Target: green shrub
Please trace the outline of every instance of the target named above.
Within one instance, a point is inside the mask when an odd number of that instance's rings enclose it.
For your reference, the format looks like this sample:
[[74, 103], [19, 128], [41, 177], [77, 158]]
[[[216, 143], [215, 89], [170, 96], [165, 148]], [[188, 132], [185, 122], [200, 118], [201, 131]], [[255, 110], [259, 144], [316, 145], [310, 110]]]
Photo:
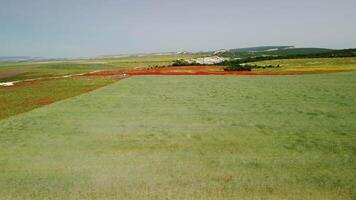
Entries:
[[246, 64], [242, 65], [238, 64], [233, 64], [233, 65], [225, 67], [224, 70], [225, 71], [251, 71], [253, 69], [263, 69], [274, 68], [278, 68], [281, 66], [279, 65], [271, 65], [261, 66], [253, 64]]
[[155, 69], [159, 69], [167, 67], [168, 66], [160, 65], [152, 65], [154, 66], [149, 65], [146, 69], [150, 69], [148, 70], [153, 69], [151, 70]]
[[179, 59], [174, 61], [173, 62], [172, 66], [187, 66], [192, 64], [187, 61], [183, 59]]

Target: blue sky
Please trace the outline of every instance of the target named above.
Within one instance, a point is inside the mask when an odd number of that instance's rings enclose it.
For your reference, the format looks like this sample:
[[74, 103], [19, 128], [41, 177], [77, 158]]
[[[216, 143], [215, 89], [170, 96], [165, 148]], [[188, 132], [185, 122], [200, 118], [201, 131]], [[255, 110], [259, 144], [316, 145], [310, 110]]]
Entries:
[[55, 57], [74, 57], [134, 53], [140, 53], [174, 51], [195, 51], [267, 45], [293, 45], [305, 47], [356, 48], [356, 0], [350, 0], [248, 0], [222, 0], [218, 1], [202, 0], [62, 0], [0, 0], [0, 56], [32, 56]]

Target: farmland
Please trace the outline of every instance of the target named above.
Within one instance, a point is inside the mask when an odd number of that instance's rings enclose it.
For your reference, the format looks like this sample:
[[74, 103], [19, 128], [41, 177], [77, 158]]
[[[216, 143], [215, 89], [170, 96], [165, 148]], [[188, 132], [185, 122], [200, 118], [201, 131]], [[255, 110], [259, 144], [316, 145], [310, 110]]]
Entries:
[[115, 79], [105, 78], [96, 78], [76, 77], [71, 78], [63, 79], [57, 79], [33, 82], [25, 83], [15, 87], [4, 87], [0, 88], [0, 119], [6, 118], [10, 116], [25, 112], [36, 108], [50, 104], [54, 102], [75, 96], [84, 93], [91, 91], [103, 86], [107, 85], [116, 81]]
[[126, 69], [104, 70], [86, 75], [95, 76], [107, 76], [123, 74], [136, 75], [230, 75], [273, 75], [314, 74], [341, 72], [356, 71], [356, 59], [352, 57], [353, 58], [317, 58], [295, 59], [287, 59], [268, 61], [247, 63], [247, 65], [258, 66], [260, 68], [254, 68], [250, 71], [226, 71], [224, 66], [216, 66], [212, 65], [204, 66], [200, 65], [196, 66], [175, 66], [144, 69]]
[[356, 26], [352, 26], [356, 13], [356, 0], [334, 1], [250, 1], [238, 0], [216, 1], [163, 0], [145, 1], [134, 0], [47, 1], [1, 0], [0, 13], [0, 200], [356, 200]]
[[89, 59], [61, 61], [35, 61], [13, 62], [4, 62], [0, 63], [0, 82], [23, 80], [36, 78], [51, 77], [62, 76], [70, 74], [74, 74], [87, 73], [93, 71], [101, 70], [124, 69], [136, 69], [145, 68], [151, 66], [166, 66], [171, 64], [174, 59], [191, 58], [202, 56], [202, 54], [189, 54], [187, 55], [162, 55], [134, 56], [114, 58]]
[[127, 57], [119, 58], [91, 59], [84, 60], [62, 61], [50, 61], [46, 62], [42, 61], [18, 62], [6, 62], [0, 63], [0, 82], [17, 81], [36, 79], [38, 80], [17, 83], [15, 87], [0, 87], [0, 119], [31, 110], [48, 104], [84, 93], [117, 81], [118, 80], [110, 77], [98, 77], [92, 78], [78, 76], [65, 78], [63, 76], [85, 73], [101, 70], [113, 70], [124, 69], [129, 70], [146, 68], [150, 66], [163, 65], [170, 65], [174, 59], [181, 58], [189, 58], [201, 55], [163, 55], [161, 56]]
[[[317, 75], [291, 76], [134, 76], [91, 92], [4, 119], [0, 121], [0, 198], [5, 199], [210, 199], [354, 199], [356, 184], [355, 134], [356, 126], [356, 72]], [[297, 61], [292, 61], [292, 67], [297, 66]]]
[[332, 72], [351, 71], [356, 71], [356, 58], [352, 57], [353, 58], [318, 58], [296, 59], [292, 59], [276, 60], [268, 61], [256, 62], [256, 64], [261, 65], [281, 65], [281, 68], [276, 71], [288, 73], [298, 72], [303, 73], [328, 73]]

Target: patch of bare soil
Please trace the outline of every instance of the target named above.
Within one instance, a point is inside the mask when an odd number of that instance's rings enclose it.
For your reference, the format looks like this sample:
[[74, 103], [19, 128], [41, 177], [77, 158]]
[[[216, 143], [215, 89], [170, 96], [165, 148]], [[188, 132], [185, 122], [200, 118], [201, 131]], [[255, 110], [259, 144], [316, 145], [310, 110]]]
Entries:
[[25, 72], [15, 71], [8, 71], [4, 72], [0, 72], [0, 79], [4, 78], [8, 78], [13, 77], [20, 74], [24, 73]]

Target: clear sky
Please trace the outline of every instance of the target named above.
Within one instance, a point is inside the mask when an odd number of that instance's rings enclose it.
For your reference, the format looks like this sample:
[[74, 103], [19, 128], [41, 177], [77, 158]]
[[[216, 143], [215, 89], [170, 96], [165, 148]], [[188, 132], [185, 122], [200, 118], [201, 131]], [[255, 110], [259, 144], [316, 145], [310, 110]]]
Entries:
[[71, 57], [136, 53], [175, 51], [194, 51], [267, 45], [293, 45], [304, 47], [356, 48], [356, 0], [0, 0], [0, 56], [33, 56], [56, 57]]

